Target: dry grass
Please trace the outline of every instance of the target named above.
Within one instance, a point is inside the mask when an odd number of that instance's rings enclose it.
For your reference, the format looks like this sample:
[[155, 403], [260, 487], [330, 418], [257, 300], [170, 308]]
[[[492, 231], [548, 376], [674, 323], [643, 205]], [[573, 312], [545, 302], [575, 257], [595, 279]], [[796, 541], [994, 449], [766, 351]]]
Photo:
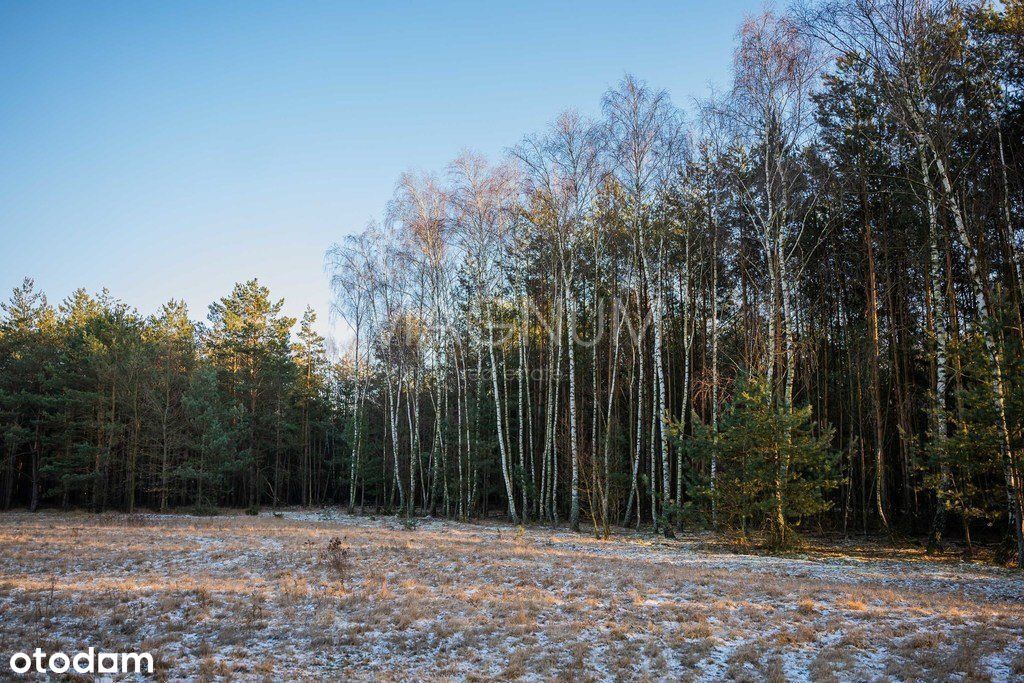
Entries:
[[993, 568], [844, 554], [831, 547], [799, 559], [715, 553], [704, 537], [666, 541], [629, 533], [606, 543], [561, 531], [423, 521], [413, 527], [396, 521], [297, 511], [282, 516], [193, 518], [177, 515], [0, 514], [0, 656], [35, 649], [74, 652], [93, 646], [117, 651], [148, 650], [155, 654], [160, 678], [194, 680], [354, 679], [359, 680], [619, 679], [768, 680], [1012, 680], [1024, 675], [1024, 583], [1018, 575]]

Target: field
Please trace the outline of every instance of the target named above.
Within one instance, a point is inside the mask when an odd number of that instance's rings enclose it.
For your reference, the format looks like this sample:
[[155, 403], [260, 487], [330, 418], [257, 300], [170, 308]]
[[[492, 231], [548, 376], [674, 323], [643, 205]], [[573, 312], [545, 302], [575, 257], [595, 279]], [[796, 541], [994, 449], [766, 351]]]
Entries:
[[408, 526], [395, 518], [350, 517], [334, 511], [294, 510], [275, 515], [215, 517], [9, 513], [0, 515], [0, 641], [4, 671], [12, 651], [78, 652], [90, 646], [115, 651], [149, 651], [156, 657], [158, 677], [170, 680], [366, 680], [483, 679], [910, 680], [1024, 680], [1024, 578], [1019, 573], [978, 565], [925, 561], [918, 551], [835, 545], [813, 547], [800, 556], [782, 558], [724, 552], [701, 535], [667, 541], [624, 531], [608, 542], [560, 530], [422, 520]]

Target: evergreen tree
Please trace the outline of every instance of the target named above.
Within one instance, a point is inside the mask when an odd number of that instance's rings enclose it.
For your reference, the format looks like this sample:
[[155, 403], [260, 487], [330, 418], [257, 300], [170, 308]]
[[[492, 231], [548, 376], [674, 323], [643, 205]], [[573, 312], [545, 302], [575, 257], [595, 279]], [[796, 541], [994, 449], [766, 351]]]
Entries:
[[230, 401], [239, 403], [245, 409], [239, 424], [235, 425], [240, 435], [239, 453], [246, 464], [245, 499], [251, 511], [258, 510], [264, 489], [267, 458], [272, 450], [276, 458], [282, 445], [283, 421], [288, 419], [284, 406], [291, 385], [294, 367], [289, 356], [289, 332], [296, 320], [281, 315], [283, 300], [271, 302], [269, 290], [254, 280], [236, 285], [231, 295], [210, 306], [209, 318], [211, 326], [207, 341], [211, 361], [218, 370], [222, 390]]
[[35, 290], [33, 280], [26, 278], [20, 287], [14, 288], [10, 301], [0, 305], [3, 316], [0, 326], [0, 416], [4, 429], [3, 447], [2, 504], [5, 509], [11, 507], [15, 492], [22, 479], [22, 473], [18, 471], [19, 456], [24, 455], [29, 460], [27, 477], [30, 509], [36, 509], [43, 494], [41, 476], [44, 454], [50, 444], [47, 428], [57, 401], [49, 376], [53, 361], [55, 323], [53, 312], [42, 293]]
[[[829, 509], [828, 493], [837, 486], [836, 455], [831, 449], [832, 429], [814, 424], [810, 406], [787, 411], [773, 402], [767, 383], [760, 377], [750, 376], [741, 380], [735, 388], [735, 395], [723, 412], [716, 440], [707, 428], [699, 428], [693, 440], [685, 440], [681, 445], [704, 459], [710, 459], [713, 448], [718, 463], [716, 487], [712, 490], [706, 481], [697, 483], [692, 492], [706, 501], [709, 508], [713, 502], [721, 522], [738, 530], [744, 540], [752, 529], [767, 530], [769, 545], [777, 549], [795, 543], [794, 529], [804, 518], [812, 518]], [[788, 462], [784, 480], [779, 480], [782, 461]], [[775, 515], [780, 505], [783, 512], [782, 524]]]

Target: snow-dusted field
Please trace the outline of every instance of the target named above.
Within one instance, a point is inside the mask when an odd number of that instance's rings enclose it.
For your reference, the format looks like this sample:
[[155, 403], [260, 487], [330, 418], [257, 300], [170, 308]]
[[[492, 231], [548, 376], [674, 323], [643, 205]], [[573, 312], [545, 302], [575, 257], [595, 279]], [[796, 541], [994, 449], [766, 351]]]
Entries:
[[529, 679], [780, 680], [1024, 680], [1024, 578], [1019, 573], [972, 565], [925, 562], [912, 552], [885, 561], [852, 551], [819, 552], [800, 559], [714, 553], [698, 537], [669, 541], [629, 533], [604, 542], [564, 531], [422, 520], [410, 529], [394, 518], [351, 517], [327, 510], [205, 518], [169, 515], [0, 514], [0, 680], [10, 676], [6, 662], [15, 651], [77, 652], [92, 646], [112, 651], [150, 651], [156, 655], [160, 677], [172, 680]]

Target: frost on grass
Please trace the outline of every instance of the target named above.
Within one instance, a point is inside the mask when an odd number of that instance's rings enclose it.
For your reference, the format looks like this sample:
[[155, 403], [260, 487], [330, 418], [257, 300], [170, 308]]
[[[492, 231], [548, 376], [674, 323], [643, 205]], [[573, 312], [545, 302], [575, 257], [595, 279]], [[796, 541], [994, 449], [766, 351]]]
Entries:
[[604, 543], [562, 531], [424, 521], [408, 528], [393, 518], [349, 517], [330, 510], [300, 510], [278, 516], [198, 518], [166, 515], [0, 514], [0, 640], [4, 663], [14, 651], [144, 650], [154, 653], [160, 678], [170, 680], [343, 680], [504, 679], [885, 680], [1020, 680], [1024, 674], [1024, 582], [1018, 574], [979, 566], [924, 561], [909, 553], [895, 561], [831, 549], [799, 559], [713, 553], [696, 536], [669, 542], [629, 533]]

